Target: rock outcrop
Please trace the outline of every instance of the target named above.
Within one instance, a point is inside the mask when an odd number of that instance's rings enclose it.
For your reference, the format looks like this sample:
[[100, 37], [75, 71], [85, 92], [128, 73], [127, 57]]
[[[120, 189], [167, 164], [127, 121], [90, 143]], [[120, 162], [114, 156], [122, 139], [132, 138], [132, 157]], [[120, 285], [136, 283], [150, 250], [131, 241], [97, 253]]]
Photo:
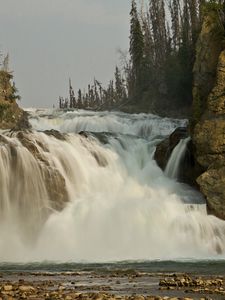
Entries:
[[10, 82], [13, 78], [13, 77], [12, 73], [4, 70], [0, 70], [0, 129], [13, 129], [17, 130], [26, 129], [30, 127], [28, 120], [27, 113], [22, 110], [18, 105], [16, 101], [17, 100], [21, 98], [16, 94], [17, 90], [14, 83]]
[[[186, 139], [189, 135], [188, 129], [184, 127], [179, 127], [167, 138], [157, 145], [155, 153], [154, 158], [161, 169], [164, 170], [175, 147], [177, 146], [181, 139]], [[194, 187], [198, 187], [196, 180], [198, 176], [202, 173], [202, 169], [199, 164], [195, 160], [193, 155], [194, 151], [193, 149], [194, 147], [192, 141], [189, 141], [187, 145], [187, 150], [184, 157], [182, 161], [182, 168], [180, 171], [178, 180], [181, 182], [186, 183]]]
[[164, 170], [170, 157], [173, 150], [179, 142], [180, 140], [188, 137], [188, 135], [187, 128], [183, 127], [179, 127], [168, 137], [160, 143], [157, 146], [154, 156], [154, 158], [161, 169]]
[[202, 174], [197, 180], [201, 191], [206, 198], [208, 206], [208, 211], [216, 216], [225, 220], [225, 52], [223, 43], [224, 35], [224, 30], [217, 14], [212, 11], [205, 19], [197, 46], [197, 54], [194, 71], [193, 107], [192, 137], [195, 150], [194, 154], [197, 162], [204, 170]]
[[[33, 139], [31, 132], [19, 131], [15, 135], [24, 147], [33, 155], [37, 162], [41, 171], [45, 183], [46, 191], [47, 189], [47, 194], [52, 206], [51, 208], [59, 211], [63, 209], [69, 200], [69, 198], [66, 186], [65, 179], [59, 171], [54, 165], [50, 164], [46, 157], [44, 153], [49, 152], [48, 148], [41, 141]], [[56, 138], [62, 140], [62, 136], [58, 131], [54, 131]], [[47, 134], [49, 133], [44, 133]]]
[[[223, 15], [216, 8], [208, 10], [205, 14], [201, 31], [197, 42], [196, 51], [196, 59], [193, 70], [194, 79], [193, 82], [193, 110], [192, 117], [190, 121], [190, 132], [192, 139], [188, 145], [188, 149], [183, 164], [183, 174], [180, 174], [179, 180], [193, 185], [197, 185], [205, 197], [207, 202], [208, 212], [220, 218], [225, 220], [225, 49], [225, 35]], [[172, 151], [182, 137], [182, 135], [175, 134], [175, 140], [173, 139], [174, 133], [158, 145], [155, 155], [155, 158], [159, 166], [164, 169], [170, 156]]]
[[68, 186], [63, 171], [58, 166], [54, 159], [51, 159], [51, 151], [43, 133], [37, 134], [29, 130], [21, 131], [9, 131], [4, 134], [0, 134], [0, 193], [1, 217], [6, 214], [8, 210], [15, 213], [14, 217], [18, 219], [21, 227], [21, 234], [26, 241], [32, 240], [43, 225], [52, 211], [60, 211], [65, 207], [69, 200]]
[[0, 129], [16, 129], [14, 130], [28, 129], [30, 126], [28, 120], [27, 114], [21, 109], [15, 101], [11, 102], [6, 101], [0, 98]]

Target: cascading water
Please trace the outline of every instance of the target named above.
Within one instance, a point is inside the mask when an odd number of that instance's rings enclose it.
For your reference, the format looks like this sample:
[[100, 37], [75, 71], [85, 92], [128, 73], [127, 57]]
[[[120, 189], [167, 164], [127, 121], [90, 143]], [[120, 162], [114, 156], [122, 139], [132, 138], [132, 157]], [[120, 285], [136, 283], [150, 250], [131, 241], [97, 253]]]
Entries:
[[182, 160], [184, 157], [186, 151], [187, 145], [190, 140], [190, 137], [189, 137], [185, 139], [181, 139], [177, 145], [174, 149], [170, 157], [165, 170], [165, 175], [169, 177], [174, 179], [178, 179], [180, 167], [182, 167], [181, 164]]
[[[196, 191], [165, 176], [153, 159], [156, 144], [165, 136], [172, 132], [176, 127], [184, 125], [185, 121], [162, 119], [153, 115], [130, 115], [119, 113], [98, 113], [79, 111], [74, 112], [38, 111], [33, 110], [30, 119], [34, 129], [32, 132], [18, 133], [3, 132], [0, 136], [0, 194], [1, 208], [0, 231], [0, 256], [2, 261], [41, 261], [45, 260], [68, 261], [97, 261], [144, 260], [193, 257], [191, 258], [210, 257], [225, 253], [225, 222], [207, 214], [201, 196]], [[62, 134], [51, 131], [44, 133], [39, 131], [45, 129], [59, 130]]]

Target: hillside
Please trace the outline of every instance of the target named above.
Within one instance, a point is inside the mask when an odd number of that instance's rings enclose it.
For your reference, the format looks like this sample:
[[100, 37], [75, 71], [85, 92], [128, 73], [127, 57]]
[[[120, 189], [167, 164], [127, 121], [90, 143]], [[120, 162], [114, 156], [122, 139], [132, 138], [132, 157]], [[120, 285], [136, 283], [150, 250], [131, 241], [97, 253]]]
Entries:
[[21, 98], [17, 95], [17, 90], [14, 83], [12, 82], [13, 76], [11, 73], [5, 70], [0, 70], [0, 129], [15, 129], [19, 127], [25, 128], [29, 127], [27, 119], [26, 114], [18, 105], [16, 101], [17, 100]]

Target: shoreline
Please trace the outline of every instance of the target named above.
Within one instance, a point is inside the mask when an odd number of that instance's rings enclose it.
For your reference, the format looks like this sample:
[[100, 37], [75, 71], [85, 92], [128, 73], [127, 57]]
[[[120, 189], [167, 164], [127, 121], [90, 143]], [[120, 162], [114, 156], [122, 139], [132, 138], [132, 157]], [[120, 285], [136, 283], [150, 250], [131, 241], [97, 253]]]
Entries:
[[95, 300], [99, 299], [103, 300], [112, 299], [140, 300], [169, 299], [173, 300], [180, 299], [204, 299], [223, 300], [225, 295], [225, 276], [209, 276], [211, 275], [197, 276], [192, 274], [180, 273], [150, 273], [133, 271], [133, 273], [125, 272], [113, 272], [102, 274], [94, 271], [74, 272], [39, 272], [0, 272], [0, 299], [6, 299], [10, 300], [19, 299], [31, 299], [35, 300], [48, 299], [64, 299], [68, 300], [77, 299], [84, 300], [91, 299]]

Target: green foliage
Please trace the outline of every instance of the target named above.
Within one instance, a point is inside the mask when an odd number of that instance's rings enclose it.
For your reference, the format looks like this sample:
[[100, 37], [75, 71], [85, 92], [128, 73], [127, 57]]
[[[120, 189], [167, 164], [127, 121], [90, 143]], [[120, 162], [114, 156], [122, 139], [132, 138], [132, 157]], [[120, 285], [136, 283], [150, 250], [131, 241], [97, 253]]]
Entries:
[[[196, 51], [196, 43], [201, 27], [202, 20], [205, 15], [210, 14], [214, 16], [216, 26], [214, 36], [220, 40], [224, 38], [224, 25], [222, 9], [225, 4], [221, 5], [222, 1], [184, 0], [149, 0], [149, 4], [146, 11], [138, 9], [137, 0], [131, 0], [130, 23], [130, 36], [129, 59], [126, 59], [121, 71], [117, 66], [114, 74], [115, 80], [111, 80], [106, 88], [103, 88], [101, 84], [95, 79], [94, 84], [88, 86], [88, 92], [79, 90], [77, 100], [71, 99], [70, 103], [74, 103], [70, 107], [101, 109], [118, 107], [129, 102], [133, 105], [144, 110], [150, 110], [154, 112], [160, 112], [168, 110], [176, 110], [179, 108], [190, 108], [192, 101], [192, 82], [193, 78], [192, 71], [195, 59]], [[60, 101], [60, 107], [68, 107], [68, 101]], [[196, 115], [200, 113], [201, 109], [197, 100], [196, 107]], [[165, 12], [168, 11], [167, 18]]]
[[209, 13], [213, 11], [219, 12], [217, 11], [222, 10], [223, 10], [223, 4], [219, 2], [222, 2], [220, 1], [211, 0], [206, 2], [201, 6], [202, 13], [204, 14], [204, 15]]
[[138, 17], [137, 6], [135, 0], [132, 0], [131, 10], [130, 15], [131, 18], [130, 23], [130, 49], [129, 49], [131, 61], [131, 71], [130, 69], [131, 75], [132, 84], [131, 86], [132, 90], [130, 91], [130, 95], [133, 99], [139, 95], [141, 93], [142, 89], [143, 66], [144, 44], [144, 38], [140, 22]]
[[17, 94], [18, 91], [16, 87], [15, 86], [15, 82], [11, 83], [12, 78], [13, 80], [13, 75], [10, 73], [6, 71], [2, 70], [0, 70], [0, 99], [11, 102], [18, 100], [16, 99], [20, 100], [20, 96], [18, 95]]
[[6, 102], [0, 102], [0, 120], [2, 120], [5, 116], [7, 111], [10, 106], [10, 104]]

